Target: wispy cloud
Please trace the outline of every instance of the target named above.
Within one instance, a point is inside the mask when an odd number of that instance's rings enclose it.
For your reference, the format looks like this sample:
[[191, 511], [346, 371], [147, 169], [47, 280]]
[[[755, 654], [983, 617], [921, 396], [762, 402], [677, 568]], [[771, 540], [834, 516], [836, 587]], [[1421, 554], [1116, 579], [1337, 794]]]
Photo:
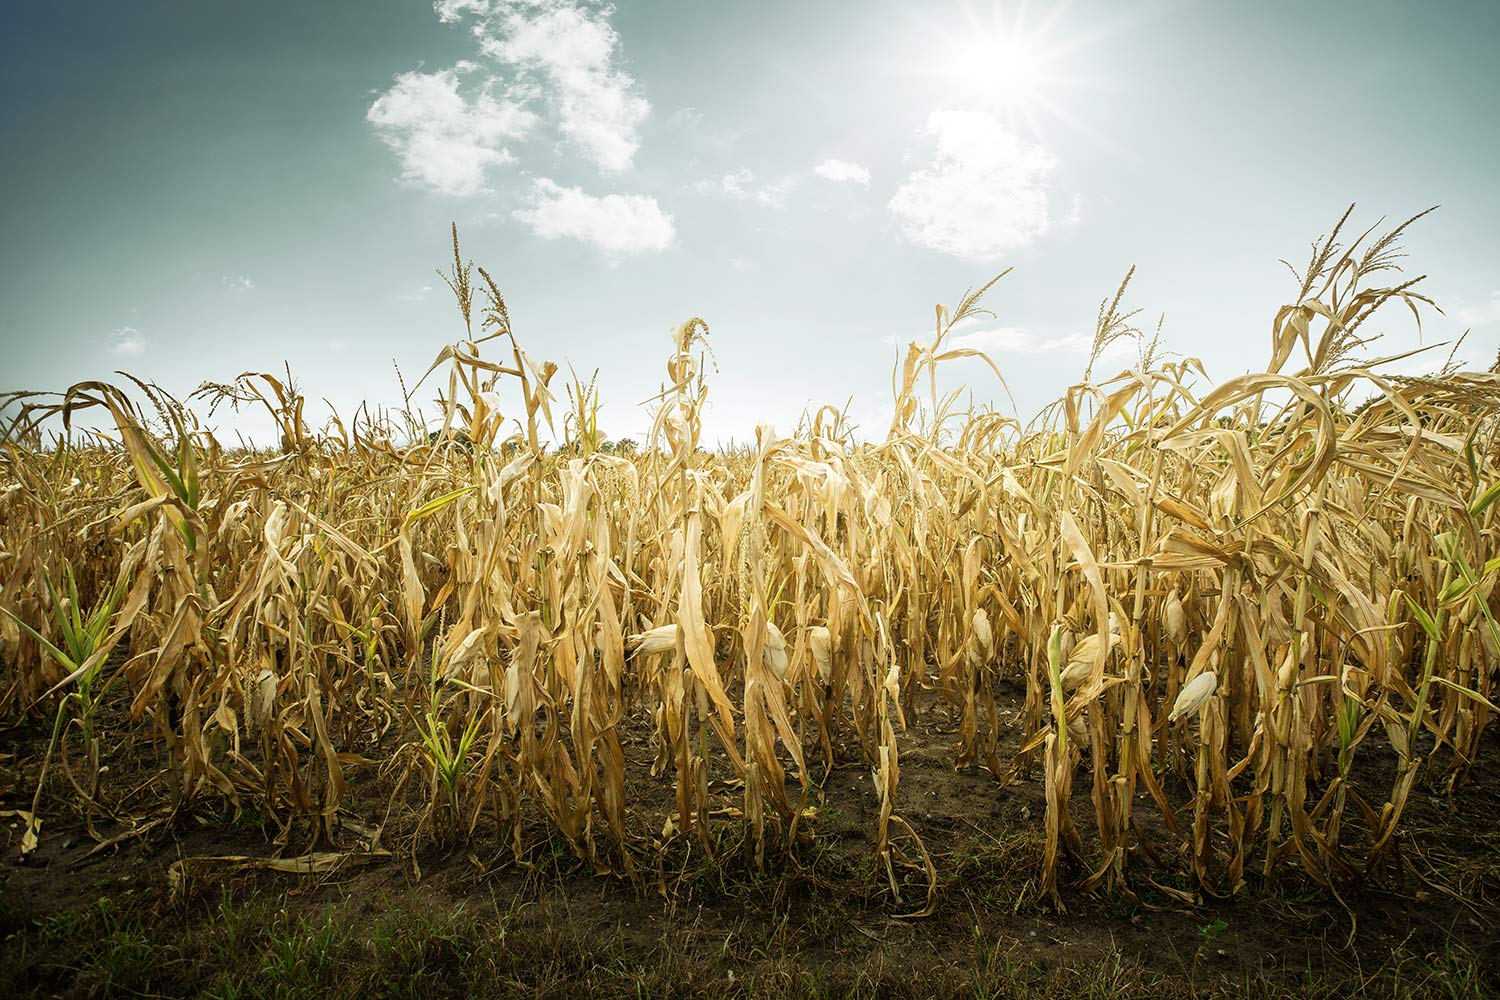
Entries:
[[754, 173], [749, 168], [741, 168], [716, 178], [695, 182], [689, 189], [698, 194], [718, 195], [737, 200], [747, 200], [772, 208], [783, 208], [787, 196], [795, 187], [798, 179], [793, 175], [787, 175], [772, 183], [757, 183]]
[[525, 137], [536, 123], [536, 115], [473, 62], [461, 62], [450, 68], [433, 73], [411, 72], [398, 75], [393, 86], [369, 107], [366, 118], [383, 142], [395, 153], [402, 165], [402, 178], [442, 194], [464, 196], [486, 192], [488, 170], [515, 160], [506, 143]]
[[870, 171], [862, 165], [844, 160], [829, 158], [819, 163], [812, 169], [817, 176], [835, 183], [853, 183], [868, 187], [871, 177]]
[[629, 168], [640, 145], [638, 129], [650, 113], [651, 104], [636, 92], [635, 80], [619, 66], [619, 37], [608, 20], [614, 7], [588, 5], [562, 0], [494, 3], [488, 16], [474, 29], [484, 53], [525, 76], [534, 74], [542, 78], [547, 99], [557, 115], [559, 131], [605, 172], [619, 172]]
[[931, 161], [908, 177], [887, 204], [892, 216], [909, 241], [929, 249], [967, 259], [993, 259], [1028, 245], [1051, 227], [1047, 188], [1056, 161], [1046, 149], [1026, 142], [1009, 132], [995, 116], [983, 112], [942, 110], [931, 113], [924, 132], [936, 145]]
[[412, 291], [399, 294], [397, 297], [399, 301], [411, 303], [422, 302], [429, 298], [433, 291], [433, 287], [429, 285], [424, 285]]
[[676, 240], [672, 216], [664, 212], [654, 198], [641, 195], [591, 195], [576, 187], [564, 187], [544, 177], [535, 181], [529, 196], [530, 205], [513, 213], [514, 218], [528, 225], [534, 234], [546, 239], [570, 238], [594, 245], [614, 260], [641, 252], [665, 250]]
[[135, 357], [144, 353], [149, 342], [138, 329], [128, 325], [113, 330], [109, 335], [109, 350], [115, 355], [121, 357]]
[[704, 114], [691, 105], [677, 109], [667, 119], [668, 125], [674, 128], [690, 130], [695, 130], [701, 127], [704, 121]]
[[[554, 127], [564, 144], [606, 174], [629, 170], [640, 145], [640, 129], [652, 109], [623, 65], [620, 38], [610, 22], [615, 7], [592, 0], [435, 0], [434, 10], [442, 23], [468, 22], [480, 56], [433, 73], [405, 72], [369, 107], [366, 118], [381, 140], [399, 156], [403, 179], [441, 193], [466, 197], [489, 192], [492, 172], [523, 157], [548, 154], [532, 142], [544, 126]], [[672, 220], [651, 197], [633, 194], [592, 195], [577, 187], [563, 187], [544, 177], [534, 181], [511, 216], [545, 239], [573, 238], [598, 246], [614, 261], [626, 255], [669, 247], [676, 236]], [[431, 288], [398, 297], [404, 301], [422, 301]], [[685, 108], [681, 124], [691, 123], [696, 112]]]
[[[992, 356], [1012, 354], [1070, 354], [1086, 356], [1091, 352], [1094, 338], [1092, 334], [1080, 332], [1046, 335], [1012, 326], [979, 326], [973, 320], [960, 323], [944, 342], [947, 349], [973, 349]], [[1100, 357], [1107, 358], [1126, 355], [1135, 349], [1136, 343], [1132, 338], [1120, 338], [1108, 345]], [[929, 343], [933, 334], [929, 331], [916, 336], [887, 335], [884, 342], [900, 346], [912, 342]]]
[[247, 292], [254, 291], [256, 287], [252, 279], [246, 276], [226, 276], [221, 277], [221, 284], [225, 287], [237, 292]]
[[1087, 354], [1091, 350], [1093, 341], [1092, 335], [1077, 333], [1045, 337], [1014, 327], [992, 327], [954, 335], [944, 342], [948, 347], [980, 350], [987, 354], [1018, 353], [1032, 354], [1065, 353]]
[[719, 178], [700, 180], [692, 185], [691, 190], [699, 194], [720, 194], [732, 198], [745, 198], [753, 182], [753, 173], [748, 169], [743, 168], [723, 175]]
[[434, 9], [442, 23], [456, 23], [468, 14], [481, 15], [488, 15], [496, 5], [492, 0], [435, 0]]
[[796, 186], [798, 182], [796, 177], [789, 175], [783, 177], [776, 181], [762, 186], [755, 191], [753, 197], [756, 202], [768, 207], [783, 208], [787, 197]]
[[469, 22], [482, 60], [464, 61], [434, 73], [404, 73], [370, 107], [366, 118], [402, 161], [403, 177], [444, 193], [466, 195], [485, 191], [488, 171], [516, 159], [509, 144], [529, 138], [545, 114], [563, 139], [606, 174], [628, 170], [640, 145], [639, 130], [652, 109], [622, 65], [620, 39], [609, 20], [615, 8], [585, 0], [438, 0], [433, 7], [443, 23]]
[[1083, 220], [1083, 197], [1076, 193], [1072, 197], [1068, 212], [1061, 221], [1062, 226], [1069, 227], [1080, 225]]
[[1489, 301], [1481, 303], [1458, 308], [1455, 312], [1455, 316], [1461, 324], [1472, 327], [1479, 327], [1492, 325], [1500, 323], [1500, 290], [1491, 290]]

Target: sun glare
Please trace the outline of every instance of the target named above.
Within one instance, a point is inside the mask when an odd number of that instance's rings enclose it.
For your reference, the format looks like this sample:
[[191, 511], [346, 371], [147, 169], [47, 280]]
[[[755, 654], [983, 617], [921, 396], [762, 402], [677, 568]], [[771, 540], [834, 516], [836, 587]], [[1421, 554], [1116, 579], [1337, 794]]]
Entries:
[[956, 46], [952, 58], [951, 69], [956, 82], [994, 104], [1019, 110], [1032, 105], [1041, 96], [1048, 79], [1049, 66], [1043, 52], [1033, 39], [1012, 36], [1005, 38], [986, 38], [968, 39]]
[[1011, 128], [1039, 129], [1047, 119], [1070, 120], [1066, 99], [1081, 81], [1076, 79], [1076, 51], [1091, 40], [1089, 35], [1081, 35], [1065, 27], [1066, 2], [1040, 9], [985, 0], [962, 3], [960, 17], [953, 20], [926, 19], [929, 38], [926, 72], [937, 85], [941, 100], [998, 116]]

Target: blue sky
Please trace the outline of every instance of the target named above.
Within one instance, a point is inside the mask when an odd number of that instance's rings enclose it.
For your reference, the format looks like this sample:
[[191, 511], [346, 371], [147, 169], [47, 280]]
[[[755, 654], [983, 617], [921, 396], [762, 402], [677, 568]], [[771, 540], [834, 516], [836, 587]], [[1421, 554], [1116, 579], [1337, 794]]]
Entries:
[[[1409, 236], [1409, 266], [1447, 313], [1424, 323], [1424, 343], [1470, 334], [1459, 356], [1487, 368], [1500, 345], [1500, 194], [1497, 189], [1500, 5], [1368, 3], [703, 3], [468, 0], [263, 3], [184, 1], [31, 5], [10, 14], [0, 49], [1, 182], [0, 389], [55, 389], [124, 368], [185, 394], [202, 381], [290, 366], [309, 395], [339, 408], [400, 398], [393, 363], [411, 378], [463, 330], [434, 269], [447, 263], [450, 220], [458, 222], [466, 253], [496, 276], [528, 353], [599, 375], [606, 433], [642, 437], [676, 323], [696, 315], [708, 320], [715, 359], [706, 429], [710, 439], [748, 438], [759, 420], [787, 431], [805, 407], [845, 403], [870, 434], [884, 431], [897, 343], [930, 331], [933, 307], [1013, 266], [988, 299], [997, 316], [960, 331], [967, 344], [990, 350], [1026, 417], [1081, 376], [1095, 311], [1131, 265], [1139, 267], [1127, 301], [1150, 327], [1163, 315], [1165, 343], [1222, 378], [1265, 364], [1272, 316], [1296, 287], [1278, 257], [1298, 262], [1352, 201], [1360, 227], [1442, 205]], [[947, 376], [981, 403], [1011, 404], [982, 363], [957, 362]], [[1417, 343], [1409, 315], [1390, 311], [1383, 353]]]

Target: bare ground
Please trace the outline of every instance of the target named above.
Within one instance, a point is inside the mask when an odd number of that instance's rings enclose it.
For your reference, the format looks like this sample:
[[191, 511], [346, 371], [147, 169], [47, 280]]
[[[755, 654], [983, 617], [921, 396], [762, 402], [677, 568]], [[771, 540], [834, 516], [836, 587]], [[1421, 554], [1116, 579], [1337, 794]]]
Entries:
[[[129, 795], [158, 768], [154, 748], [132, 740], [116, 714], [106, 797], [140, 806], [147, 829], [103, 849], [65, 805], [61, 781], [50, 785], [41, 847], [19, 864], [20, 821], [6, 817], [0, 904], [0, 996], [560, 996], [1402, 996], [1479, 997], [1500, 994], [1500, 746], [1491, 734], [1467, 781], [1451, 796], [1436, 775], [1418, 786], [1402, 822], [1401, 871], [1386, 880], [1341, 882], [1338, 897], [1294, 870], [1263, 883], [1257, 875], [1234, 897], [1183, 902], [1176, 843], [1159, 819], [1141, 825], [1163, 859], [1132, 858], [1132, 895], [1063, 890], [1064, 914], [1037, 902], [1044, 808], [1040, 780], [999, 781], [985, 770], [954, 771], [954, 720], [937, 707], [918, 714], [902, 739], [899, 809], [923, 840], [939, 871], [938, 909], [924, 919], [904, 919], [926, 896], [917, 872], [897, 872], [904, 898], [896, 900], [874, 854], [877, 804], [866, 767], [853, 762], [826, 772], [816, 763], [811, 838], [756, 869], [740, 822], [723, 819], [708, 850], [692, 836], [660, 844], [661, 824], [672, 802], [671, 776], [649, 777], [652, 750], [645, 729], [633, 729], [625, 741], [637, 837], [633, 875], [598, 874], [540, 822], [529, 830], [521, 857], [491, 827], [469, 843], [364, 857], [350, 834], [347, 857], [323, 873], [292, 874], [204, 858], [276, 856], [272, 825], [247, 810], [238, 816], [217, 807], [150, 813], [148, 794]], [[51, 726], [33, 721], [0, 741], [0, 813], [28, 808]], [[385, 816], [391, 776], [358, 766], [349, 770], [348, 830], [377, 826]], [[1088, 840], [1091, 815], [1087, 764], [1075, 781], [1074, 817]], [[1365, 764], [1375, 790], [1388, 763], [1372, 745]], [[100, 822], [95, 833], [105, 841], [131, 828]], [[1175, 804], [1188, 800], [1179, 786], [1167, 791]]]

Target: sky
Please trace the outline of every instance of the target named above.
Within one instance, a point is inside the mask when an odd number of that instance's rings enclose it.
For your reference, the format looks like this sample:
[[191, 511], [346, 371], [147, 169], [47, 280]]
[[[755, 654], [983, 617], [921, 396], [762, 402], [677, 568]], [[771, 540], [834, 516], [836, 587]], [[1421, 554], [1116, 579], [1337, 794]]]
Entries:
[[[932, 335], [934, 309], [1011, 267], [985, 300], [995, 314], [955, 332], [955, 344], [988, 351], [1011, 390], [979, 361], [952, 362], [944, 384], [1026, 419], [1082, 377], [1098, 306], [1136, 266], [1125, 301], [1173, 352], [1199, 358], [1216, 381], [1265, 366], [1275, 310], [1297, 292], [1281, 257], [1299, 265], [1351, 202], [1355, 231], [1441, 205], [1409, 233], [1407, 269], [1445, 312], [1426, 314], [1420, 335], [1404, 309], [1382, 313], [1380, 354], [1467, 337], [1457, 356], [1473, 369], [1489, 367], [1500, 344], [1500, 72], [1500, 4], [1359, 2], [790, 2], [515, 0], [132, 0], [131, 4], [60, 2], [12, 9], [0, 38], [0, 390], [57, 390], [124, 369], [184, 396], [203, 381], [289, 367], [310, 399], [309, 417], [393, 401], [464, 328], [437, 270], [451, 263], [450, 223], [457, 223], [464, 253], [495, 277], [527, 354], [564, 366], [555, 384], [598, 371], [603, 432], [644, 439], [677, 323], [703, 317], [712, 350], [705, 435], [710, 443], [752, 439], [759, 421], [789, 432], [805, 409], [847, 404], [863, 435], [881, 437], [891, 416], [891, 374], [903, 342]], [[220, 411], [212, 425], [266, 439], [268, 423]], [[1446, 346], [1406, 368], [1437, 367]], [[431, 381], [416, 394], [433, 417]]]

